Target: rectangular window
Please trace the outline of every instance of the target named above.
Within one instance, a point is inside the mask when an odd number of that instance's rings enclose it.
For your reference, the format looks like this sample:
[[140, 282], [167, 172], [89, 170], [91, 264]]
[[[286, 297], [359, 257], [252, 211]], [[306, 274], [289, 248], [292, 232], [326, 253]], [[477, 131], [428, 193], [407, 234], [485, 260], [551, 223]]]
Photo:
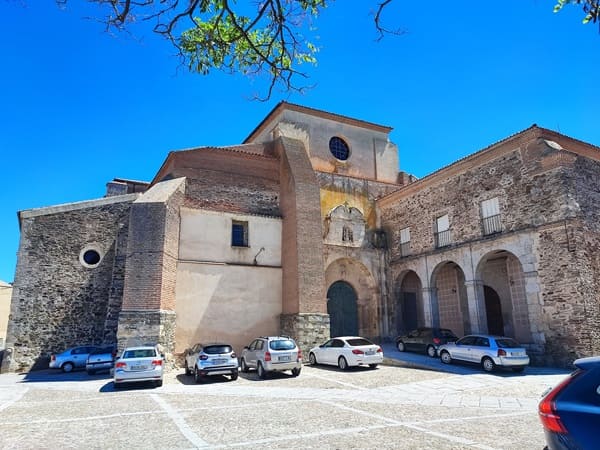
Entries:
[[231, 245], [237, 247], [248, 247], [248, 222], [237, 221], [233, 220], [232, 222]]
[[401, 256], [407, 256], [411, 254], [410, 243], [410, 229], [411, 228], [407, 227], [400, 230], [400, 248]]
[[449, 218], [447, 214], [437, 218], [436, 221], [435, 244], [436, 248], [444, 247], [450, 245], [450, 239]]
[[496, 233], [501, 232], [501, 221], [500, 215], [499, 202], [497, 197], [481, 202], [481, 212], [483, 228], [483, 234], [488, 235]]

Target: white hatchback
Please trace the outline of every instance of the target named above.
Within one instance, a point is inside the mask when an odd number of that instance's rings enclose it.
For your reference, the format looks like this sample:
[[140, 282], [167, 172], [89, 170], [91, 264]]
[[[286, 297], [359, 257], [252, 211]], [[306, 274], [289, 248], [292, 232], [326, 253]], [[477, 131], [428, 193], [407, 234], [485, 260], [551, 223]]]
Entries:
[[114, 368], [114, 387], [117, 388], [123, 383], [140, 382], [153, 382], [158, 387], [162, 386], [163, 382], [163, 372], [164, 358], [155, 346], [139, 346], [137, 347], [129, 347], [124, 349], [120, 357], [116, 360]]
[[312, 348], [309, 353], [309, 360], [312, 365], [321, 364], [337, 365], [340, 369], [344, 370], [351, 366], [368, 365], [372, 368], [376, 368], [378, 364], [383, 363], [383, 351], [381, 347], [362, 337], [351, 336], [333, 338], [327, 341], [322, 345]]

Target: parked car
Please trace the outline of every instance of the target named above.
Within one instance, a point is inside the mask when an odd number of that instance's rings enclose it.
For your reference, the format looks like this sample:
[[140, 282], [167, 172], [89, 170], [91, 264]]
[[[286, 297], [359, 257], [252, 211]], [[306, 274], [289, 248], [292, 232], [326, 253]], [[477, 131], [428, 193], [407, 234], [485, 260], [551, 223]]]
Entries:
[[490, 372], [494, 371], [497, 366], [508, 367], [517, 372], [522, 372], [530, 361], [525, 349], [518, 342], [511, 338], [491, 335], [469, 335], [460, 339], [455, 342], [451, 342], [441, 346], [439, 350], [441, 361], [446, 364], [450, 364], [453, 360], [457, 360], [480, 364], [485, 371]]
[[264, 379], [268, 376], [269, 372], [277, 372], [290, 370], [293, 376], [297, 376], [301, 373], [302, 363], [302, 352], [291, 337], [284, 336], [269, 336], [256, 338], [247, 346], [245, 346], [241, 354], [240, 365], [242, 372], [247, 372], [251, 369], [256, 369], [259, 378]]
[[120, 356], [115, 362], [113, 383], [115, 388], [119, 388], [123, 383], [140, 382], [146, 382], [151, 381], [158, 387], [162, 386], [163, 382], [163, 374], [164, 358], [156, 346], [138, 346], [125, 348]]
[[574, 363], [575, 371], [569, 376], [545, 395], [539, 404], [539, 414], [544, 430], [548, 450], [587, 449], [598, 448], [598, 431], [600, 427], [600, 356], [577, 359]]
[[338, 337], [329, 340], [319, 346], [312, 348], [309, 353], [309, 360], [312, 365], [321, 364], [337, 365], [340, 369], [345, 370], [350, 366], [369, 365], [369, 367], [374, 368], [383, 361], [383, 351], [381, 347], [362, 337], [350, 336]]
[[199, 343], [185, 351], [184, 356], [185, 375], [193, 375], [196, 383], [200, 382], [202, 376], [223, 375], [229, 375], [232, 382], [238, 378], [238, 363], [237, 356], [231, 345], [222, 343], [208, 344], [206, 345]]
[[97, 347], [88, 345], [89, 346], [81, 346], [70, 348], [60, 353], [51, 353], [50, 359], [49, 368], [56, 369], [62, 369], [63, 372], [67, 373], [76, 369], [85, 368], [89, 354], [94, 351]]
[[89, 354], [85, 367], [88, 374], [93, 375], [100, 371], [109, 371], [113, 368], [117, 350], [116, 345], [108, 345], [110, 346], [99, 347], [97, 348]]
[[401, 352], [408, 351], [425, 352], [431, 357], [437, 357], [439, 346], [450, 342], [454, 342], [459, 339], [451, 330], [443, 328], [422, 327], [396, 338], [396, 347]]

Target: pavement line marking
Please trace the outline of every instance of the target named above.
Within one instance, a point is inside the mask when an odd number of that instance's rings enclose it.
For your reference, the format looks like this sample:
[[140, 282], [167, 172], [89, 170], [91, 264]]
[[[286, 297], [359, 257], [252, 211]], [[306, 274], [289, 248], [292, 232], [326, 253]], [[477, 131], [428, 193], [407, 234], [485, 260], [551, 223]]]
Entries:
[[349, 383], [333, 380], [329, 378], [312, 374], [308, 374], [304, 375], [307, 376], [327, 381], [332, 383], [336, 383], [345, 386], [353, 388], [359, 390], [368, 390], [367, 388]]
[[388, 422], [392, 426], [400, 426], [412, 429], [447, 440], [454, 443], [462, 444], [485, 450], [494, 450], [494, 448], [476, 442], [472, 440], [444, 433], [433, 431], [419, 426], [413, 423], [399, 421], [377, 414], [372, 413], [355, 408], [342, 405], [332, 401], [318, 400], [320, 402], [345, 410], [357, 413], [368, 417], [375, 418]]
[[[17, 402], [28, 392], [29, 388], [24, 388], [19, 391], [17, 395], [15, 395], [9, 400], [0, 404], [0, 411], [6, 409], [11, 406]], [[14, 391], [14, 389], [8, 392], [13, 395]]]
[[208, 447], [209, 445], [206, 441], [202, 440], [189, 426], [181, 414], [162, 398], [156, 394], [150, 394], [150, 398], [152, 398], [167, 414], [175, 424], [184, 437], [188, 439], [196, 448], [203, 447]]
[[35, 424], [58, 423], [78, 422], [89, 421], [89, 420], [94, 421], [104, 419], [117, 418], [129, 416], [154, 415], [155, 414], [165, 414], [165, 411], [159, 410], [154, 411], [133, 412], [127, 413], [119, 413], [107, 415], [62, 419], [31, 420], [30, 421], [2, 422], [2, 425], [20, 425]]

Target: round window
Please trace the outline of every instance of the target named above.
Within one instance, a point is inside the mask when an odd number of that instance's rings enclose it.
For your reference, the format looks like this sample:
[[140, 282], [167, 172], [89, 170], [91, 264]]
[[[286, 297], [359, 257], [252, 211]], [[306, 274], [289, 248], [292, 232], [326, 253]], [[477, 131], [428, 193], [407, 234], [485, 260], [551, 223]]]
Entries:
[[81, 252], [79, 256], [80, 263], [84, 266], [89, 268], [93, 268], [97, 266], [101, 262], [102, 256], [98, 250], [94, 248], [86, 247]]
[[329, 143], [329, 147], [330, 151], [335, 158], [339, 160], [344, 161], [348, 159], [350, 151], [347, 143], [342, 139], [336, 136], [335, 136], [330, 139]]

